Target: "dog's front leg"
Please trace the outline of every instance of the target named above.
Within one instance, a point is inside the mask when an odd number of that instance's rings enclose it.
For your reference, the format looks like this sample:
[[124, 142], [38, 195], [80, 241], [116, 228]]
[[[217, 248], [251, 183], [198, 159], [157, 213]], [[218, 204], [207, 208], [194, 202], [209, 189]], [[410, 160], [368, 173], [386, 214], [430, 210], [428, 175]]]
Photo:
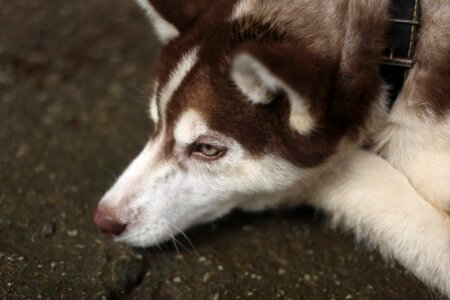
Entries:
[[394, 258], [423, 281], [446, 295], [450, 297], [450, 221], [448, 216], [434, 208], [415, 191], [406, 178], [383, 159], [371, 153], [361, 150], [356, 150], [347, 157], [341, 160], [319, 177], [309, 188], [308, 197], [313, 205], [329, 213], [332, 217], [332, 223], [355, 232], [357, 238], [366, 240], [370, 246], [375, 246], [387, 258]]

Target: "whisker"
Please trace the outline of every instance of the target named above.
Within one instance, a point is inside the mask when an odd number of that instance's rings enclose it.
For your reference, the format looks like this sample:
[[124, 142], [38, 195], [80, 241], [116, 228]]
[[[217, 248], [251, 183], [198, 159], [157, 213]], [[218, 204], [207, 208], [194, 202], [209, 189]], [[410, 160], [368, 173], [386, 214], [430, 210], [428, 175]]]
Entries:
[[113, 177], [116, 182], [118, 178], [118, 176], [113, 170], [108, 168], [107, 170]]
[[129, 87], [126, 87], [128, 97], [126, 97], [126, 100], [132, 101], [147, 106], [148, 104], [150, 92], [136, 87], [131, 86], [127, 86]]
[[[176, 236], [174, 236], [177, 243], [182, 247], [183, 247], [184, 250], [188, 252], [190, 250], [192, 249], [188, 249], [184, 244], [185, 243], [183, 243], [176, 238]], [[169, 225], [171, 226], [176, 230], [179, 232], [181, 232], [179, 228], [173, 225]]]
[[175, 248], [178, 255], [180, 255], [180, 253], [178, 249], [176, 240], [169, 226], [167, 226], [167, 230], [168, 229], [170, 233], [170, 237], [171, 237]]
[[185, 233], [184, 231], [179, 228], [175, 225], [170, 225], [175, 229], [184, 237], [197, 255], [200, 256], [200, 255], [197, 249], [194, 245], [190, 239]]

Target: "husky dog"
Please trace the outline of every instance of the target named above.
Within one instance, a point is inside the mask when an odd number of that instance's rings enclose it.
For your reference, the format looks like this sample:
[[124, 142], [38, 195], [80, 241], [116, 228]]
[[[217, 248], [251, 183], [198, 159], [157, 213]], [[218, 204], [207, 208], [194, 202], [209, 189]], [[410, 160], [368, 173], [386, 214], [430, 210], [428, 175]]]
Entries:
[[150, 98], [150, 114], [155, 129], [145, 147], [101, 200], [93, 219], [99, 227], [118, 241], [138, 246], [154, 245], [168, 239], [171, 228], [185, 229], [195, 224], [211, 221], [237, 208], [252, 211], [307, 203], [329, 214], [334, 224], [353, 231], [358, 239], [364, 239], [388, 258], [394, 258], [428, 285], [450, 297], [450, 2], [446, 0], [423, 0], [421, 22], [414, 64], [392, 109], [386, 108], [387, 86], [378, 73], [389, 20], [389, 0], [194, 0], [137, 0], [151, 21], [162, 46], [153, 81], [153, 94]]

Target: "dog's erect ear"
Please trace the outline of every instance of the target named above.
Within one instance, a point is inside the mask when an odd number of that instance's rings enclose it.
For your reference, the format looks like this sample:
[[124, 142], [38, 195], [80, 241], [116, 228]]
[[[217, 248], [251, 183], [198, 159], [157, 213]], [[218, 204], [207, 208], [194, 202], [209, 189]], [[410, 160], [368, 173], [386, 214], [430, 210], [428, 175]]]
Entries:
[[177, 36], [195, 22], [196, 19], [208, 6], [212, 0], [136, 0], [145, 11], [152, 23], [155, 31], [160, 41], [164, 44]]
[[[265, 45], [254, 42], [249, 42], [238, 48], [232, 60], [231, 77], [241, 92], [249, 98], [254, 104], [266, 104], [272, 101], [281, 92], [287, 96], [291, 105], [290, 126], [300, 134], [306, 134], [315, 128], [317, 119], [319, 115], [317, 109], [323, 102], [328, 90], [329, 82], [324, 75], [323, 69], [318, 63], [298, 47], [278, 45]], [[313, 102], [315, 107], [311, 107]]]

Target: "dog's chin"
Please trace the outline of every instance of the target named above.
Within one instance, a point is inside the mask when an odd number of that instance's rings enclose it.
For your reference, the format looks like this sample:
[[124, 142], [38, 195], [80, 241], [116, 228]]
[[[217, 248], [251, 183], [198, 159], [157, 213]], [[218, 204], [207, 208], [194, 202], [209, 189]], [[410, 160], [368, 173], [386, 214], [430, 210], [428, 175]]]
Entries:
[[125, 234], [115, 238], [113, 241], [126, 244], [133, 247], [138, 247], [142, 248], [155, 246], [168, 240], [171, 238], [170, 234], [167, 232], [137, 231], [133, 231], [127, 232]]

